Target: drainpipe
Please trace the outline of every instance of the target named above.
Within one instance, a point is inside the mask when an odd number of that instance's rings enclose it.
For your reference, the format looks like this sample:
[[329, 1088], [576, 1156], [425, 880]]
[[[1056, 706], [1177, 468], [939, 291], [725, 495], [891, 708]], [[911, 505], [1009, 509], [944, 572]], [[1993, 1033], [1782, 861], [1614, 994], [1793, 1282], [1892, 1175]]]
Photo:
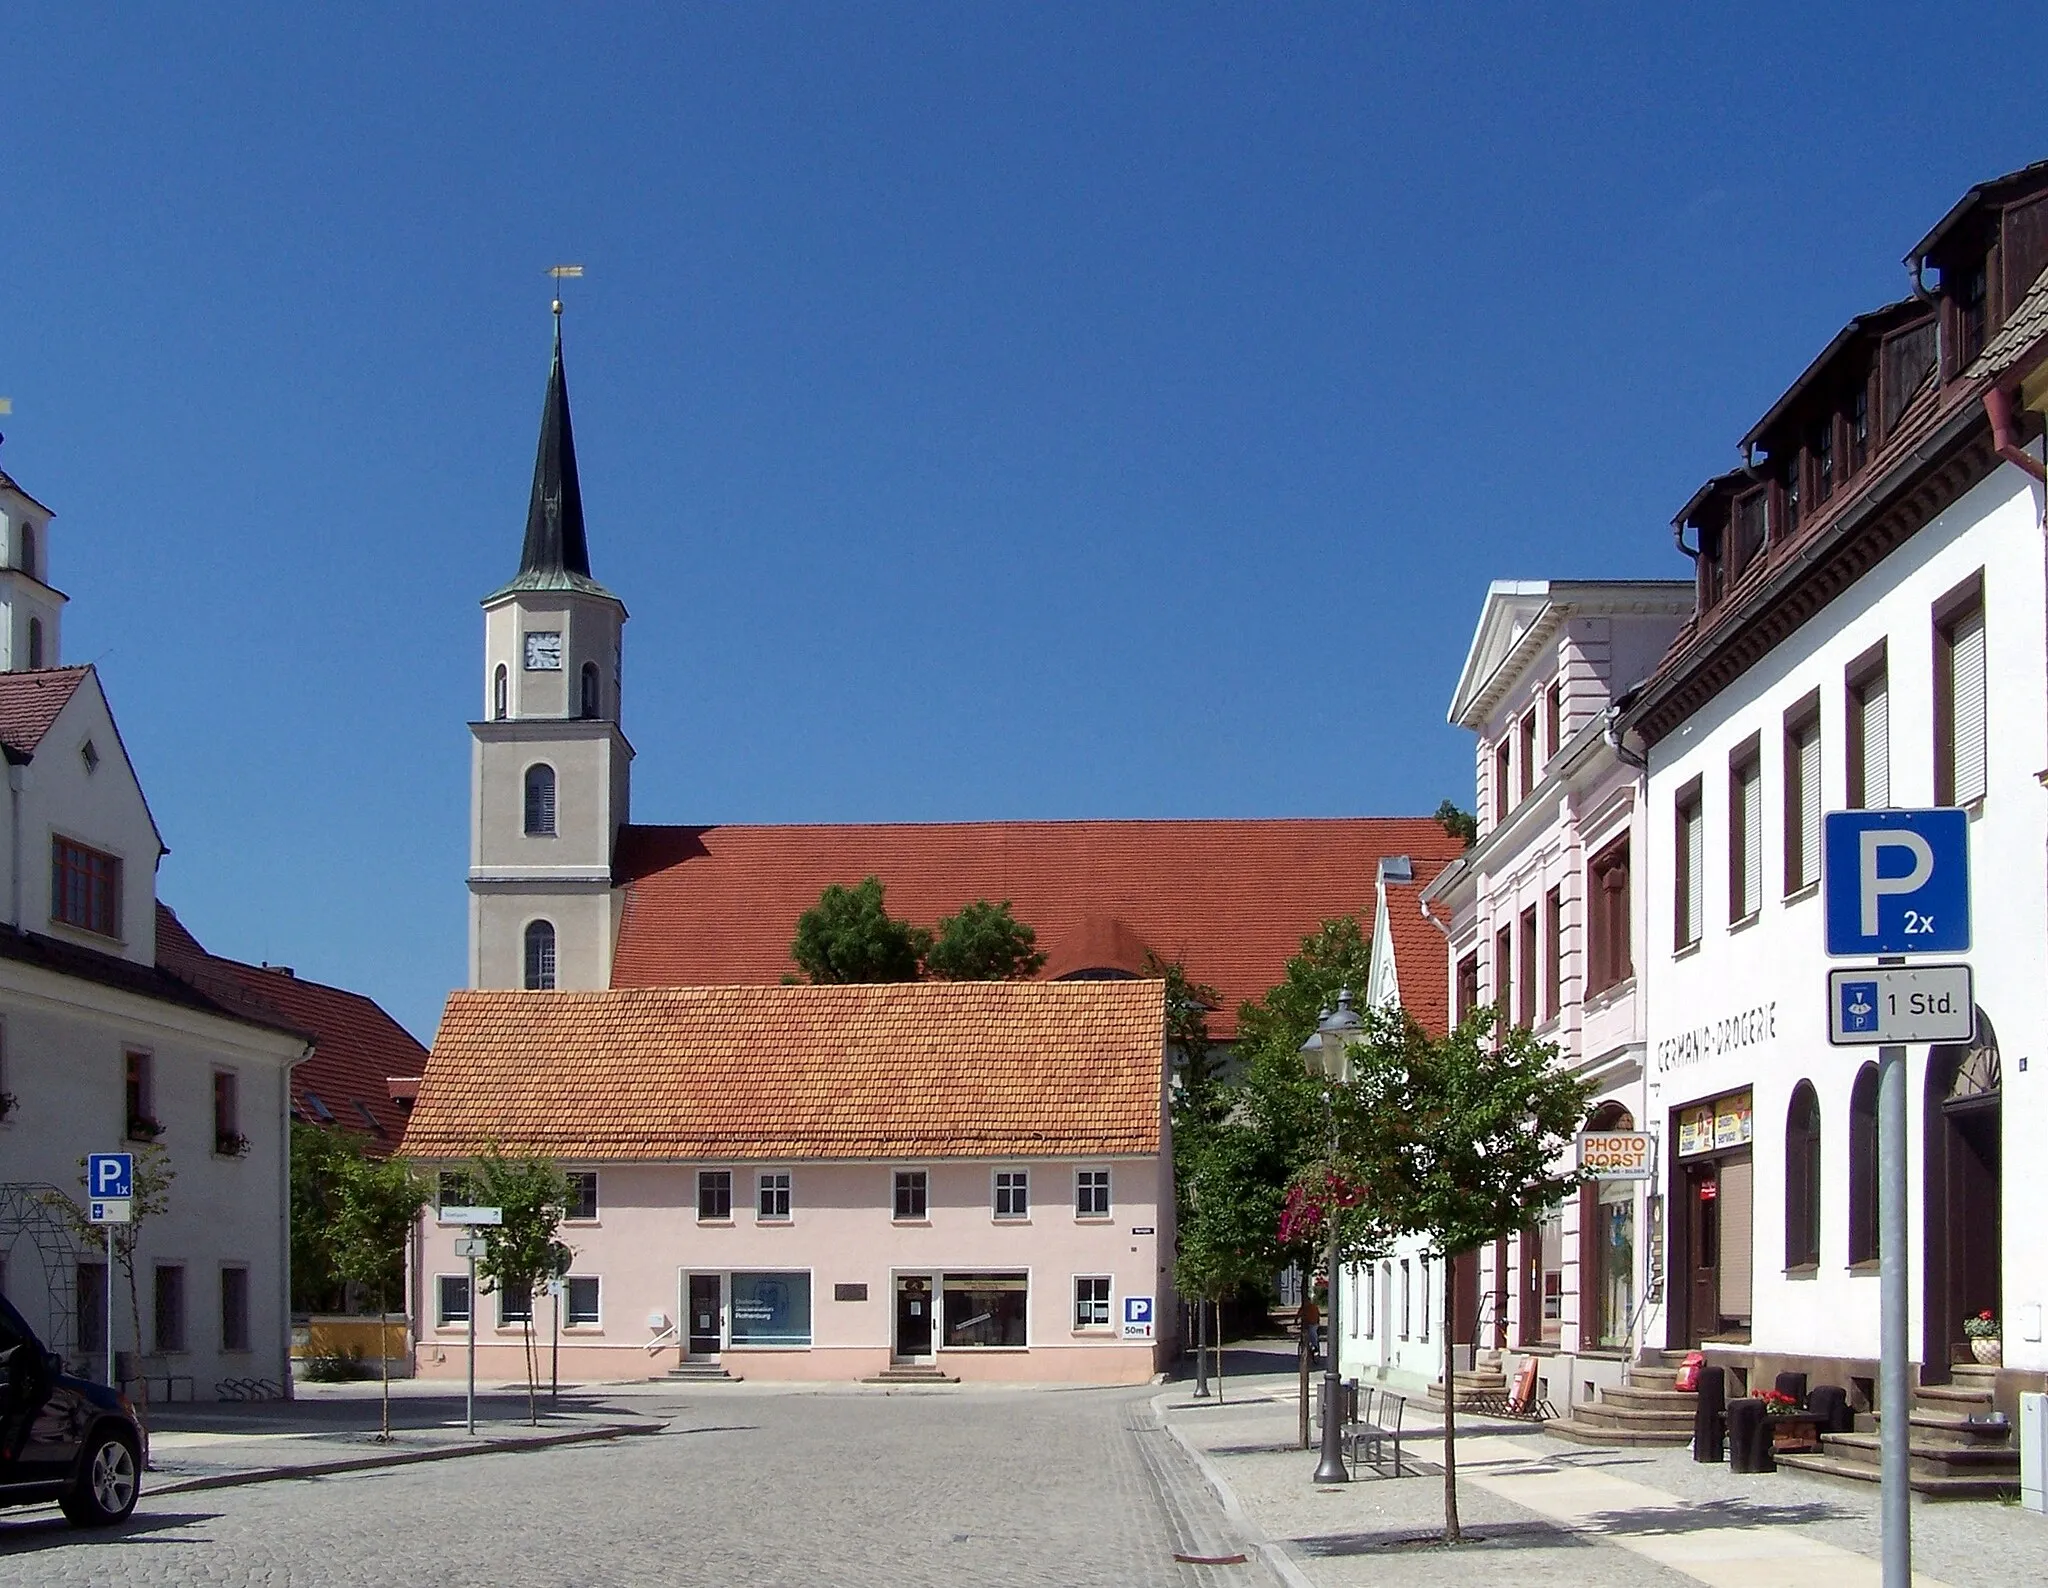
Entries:
[[1605, 743], [1618, 759], [1640, 771], [1647, 772], [1647, 759], [1626, 746], [1620, 722], [1622, 707], [1618, 704], [1608, 709], [1603, 730]]
[[1994, 446], [1998, 456], [2020, 468], [2038, 482], [2048, 483], [2048, 469], [2025, 448], [2017, 435], [2012, 393], [1999, 386], [1994, 386], [1983, 393], [1983, 403], [1992, 428]]

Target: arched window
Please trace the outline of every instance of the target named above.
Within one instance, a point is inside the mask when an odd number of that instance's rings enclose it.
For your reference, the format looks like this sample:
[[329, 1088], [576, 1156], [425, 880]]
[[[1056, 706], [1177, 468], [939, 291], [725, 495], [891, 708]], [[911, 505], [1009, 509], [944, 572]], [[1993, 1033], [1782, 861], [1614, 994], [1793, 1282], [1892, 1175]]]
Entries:
[[1858, 1072], [1851, 1092], [1849, 1126], [1849, 1260], [1851, 1264], [1875, 1262], [1880, 1258], [1878, 1164], [1878, 1067], [1873, 1063], [1865, 1063]]
[[553, 836], [556, 832], [556, 782], [554, 770], [545, 764], [537, 764], [527, 769], [524, 787], [524, 832], [530, 836]]
[[1787, 1115], [1785, 1177], [1785, 1267], [1817, 1266], [1820, 1255], [1821, 1186], [1821, 1113], [1815, 1088], [1802, 1079], [1793, 1091]]
[[44, 666], [44, 646], [43, 629], [40, 619], [31, 617], [28, 624], [28, 668], [39, 669]]
[[595, 662], [586, 662], [581, 669], [580, 715], [586, 719], [596, 719], [600, 714], [600, 690], [599, 671]]
[[526, 927], [524, 939], [524, 985], [527, 990], [553, 990], [556, 984], [556, 934], [553, 925], [545, 920], [535, 920]]
[[21, 525], [21, 558], [20, 567], [32, 577], [37, 575], [35, 526], [25, 520]]
[[505, 720], [508, 715], [508, 699], [509, 677], [507, 666], [500, 664], [495, 670], [493, 684], [493, 720]]

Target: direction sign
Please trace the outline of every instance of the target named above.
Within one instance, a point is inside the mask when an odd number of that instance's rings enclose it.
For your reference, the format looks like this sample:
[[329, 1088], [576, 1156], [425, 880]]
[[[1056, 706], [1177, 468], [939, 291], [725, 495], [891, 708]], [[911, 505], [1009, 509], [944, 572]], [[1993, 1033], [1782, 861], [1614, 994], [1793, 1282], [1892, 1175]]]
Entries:
[[478, 1225], [500, 1226], [503, 1220], [501, 1207], [444, 1206], [439, 1209], [438, 1221], [445, 1224]]
[[133, 1195], [133, 1155], [125, 1152], [89, 1154], [87, 1160], [87, 1183], [89, 1199], [130, 1199]]
[[1823, 818], [1827, 954], [1836, 956], [1967, 953], [1971, 945], [1967, 813], [1959, 809], [1867, 810], [1830, 812]]
[[1835, 1045], [1881, 1045], [1920, 1042], [1963, 1042], [1973, 1037], [1975, 1020], [1971, 971], [1967, 964], [1833, 968], [1829, 974], [1830, 1042]]
[[1121, 1337], [1127, 1340], [1148, 1340], [1154, 1338], [1154, 1302], [1151, 1296], [1125, 1296]]

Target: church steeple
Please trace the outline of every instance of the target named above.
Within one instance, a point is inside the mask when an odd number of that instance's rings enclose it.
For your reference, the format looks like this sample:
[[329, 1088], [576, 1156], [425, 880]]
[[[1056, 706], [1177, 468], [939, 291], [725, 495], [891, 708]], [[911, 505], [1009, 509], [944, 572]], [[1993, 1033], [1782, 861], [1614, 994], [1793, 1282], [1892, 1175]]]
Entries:
[[522, 574], [567, 574], [591, 577], [562, 352], [560, 304], [555, 311], [553, 358], [547, 386], [520, 570]]

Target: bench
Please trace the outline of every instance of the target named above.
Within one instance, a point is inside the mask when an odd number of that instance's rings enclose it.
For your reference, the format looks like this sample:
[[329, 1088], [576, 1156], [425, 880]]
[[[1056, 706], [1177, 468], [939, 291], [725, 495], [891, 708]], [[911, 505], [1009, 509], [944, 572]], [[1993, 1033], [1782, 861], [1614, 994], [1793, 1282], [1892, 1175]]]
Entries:
[[[1386, 1447], [1391, 1443], [1395, 1478], [1401, 1476], [1401, 1438], [1406, 1396], [1364, 1386], [1358, 1389], [1357, 1419], [1344, 1425], [1341, 1432], [1348, 1459], [1354, 1468], [1366, 1463], [1378, 1467], [1384, 1463]], [[1361, 1458], [1361, 1446], [1366, 1454]]]

